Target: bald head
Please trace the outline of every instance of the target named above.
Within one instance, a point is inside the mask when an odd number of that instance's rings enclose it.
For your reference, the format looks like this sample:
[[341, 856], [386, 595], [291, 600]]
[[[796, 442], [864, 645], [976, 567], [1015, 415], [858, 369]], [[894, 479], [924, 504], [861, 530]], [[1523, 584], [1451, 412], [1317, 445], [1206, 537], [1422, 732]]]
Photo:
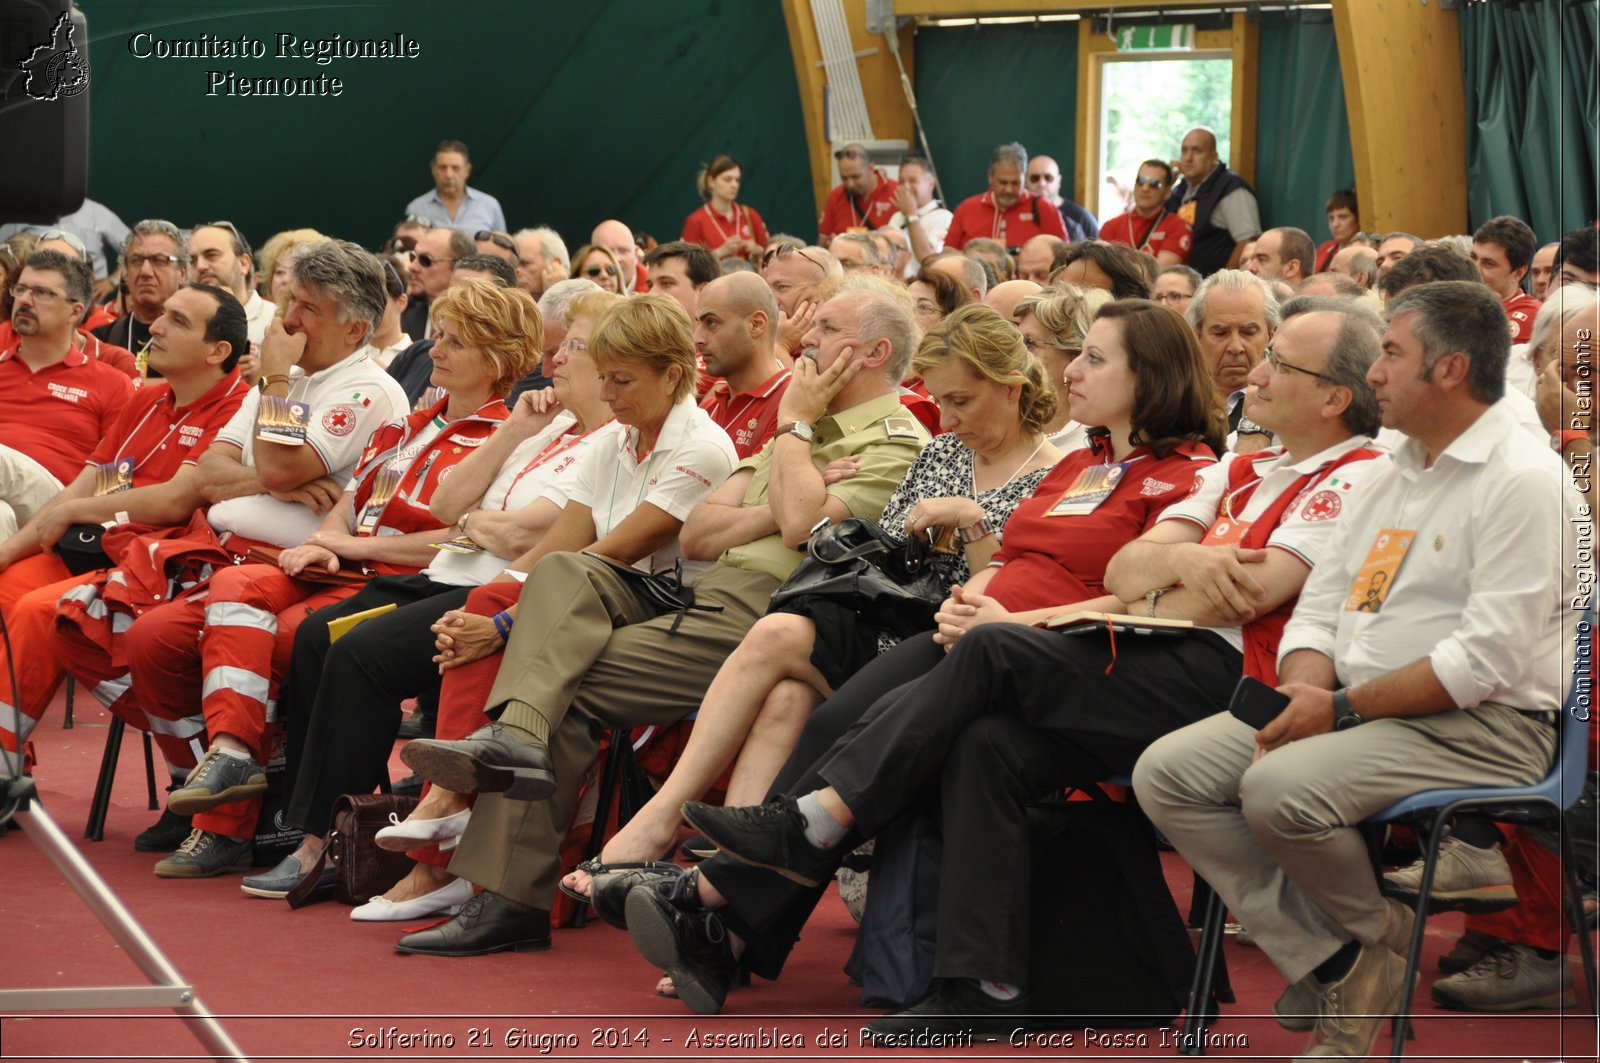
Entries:
[[627, 289], [631, 291], [636, 280], [639, 256], [633, 233], [627, 225], [617, 219], [608, 219], [595, 226], [589, 243], [604, 246], [615, 255], [623, 269], [623, 278]]
[[1016, 260], [1019, 277], [1042, 286], [1047, 282], [1051, 266], [1057, 252], [1066, 245], [1066, 241], [1056, 236], [1048, 234], [1040, 234], [1029, 239], [1021, 247]]
[[1197, 126], [1186, 133], [1181, 142], [1180, 149], [1179, 169], [1191, 185], [1200, 183], [1219, 162], [1215, 132], [1207, 127]]
[[709, 375], [726, 378], [734, 393], [743, 392], [767, 379], [777, 368], [774, 353], [778, 307], [770, 288], [759, 276], [748, 271], [723, 276], [709, 282], [700, 290], [693, 333], [695, 347]]
[[702, 289], [700, 297], [702, 308], [710, 301], [727, 313], [743, 317], [759, 312], [765, 314], [769, 320], [775, 321], [779, 312], [776, 300], [769, 285], [759, 276], [752, 272], [739, 272], [720, 277], [711, 281]]
[[1032, 280], [1019, 279], [1001, 283], [990, 290], [985, 298], [984, 303], [995, 310], [1008, 321], [1014, 321], [1015, 308], [1020, 301], [1043, 290], [1041, 285]]

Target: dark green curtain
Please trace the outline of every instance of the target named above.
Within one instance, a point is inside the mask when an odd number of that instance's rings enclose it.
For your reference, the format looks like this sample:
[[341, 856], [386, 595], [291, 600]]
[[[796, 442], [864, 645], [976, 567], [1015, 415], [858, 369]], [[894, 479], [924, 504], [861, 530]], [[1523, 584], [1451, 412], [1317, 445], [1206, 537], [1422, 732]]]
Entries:
[[919, 107], [946, 196], [952, 205], [987, 188], [986, 172], [993, 147], [1013, 140], [1022, 143], [1031, 155], [1044, 154], [1056, 158], [1064, 177], [1063, 193], [1077, 199], [1070, 191], [1077, 133], [1077, 55], [1079, 22], [919, 29], [916, 36], [915, 79]]
[[1600, 25], [1600, 6], [1591, 1], [1573, 5], [1565, 0], [1528, 0], [1522, 3], [1469, 4], [1460, 11], [1460, 32], [1466, 107], [1466, 139], [1470, 221], [1474, 228], [1495, 215], [1508, 214], [1527, 220], [1543, 243], [1559, 239], [1562, 233], [1594, 222], [1600, 188], [1600, 92], [1597, 88], [1597, 29]]
[[1257, 162], [1255, 186], [1263, 227], [1296, 226], [1308, 232], [1317, 244], [1329, 238], [1324, 207], [1328, 196], [1337, 189], [1354, 186], [1354, 168], [1343, 85], [1331, 13], [1324, 11], [1262, 13], [1260, 18], [1259, 68], [1256, 74], [1257, 112]]
[[[78, 0], [89, 21], [92, 102], [90, 194], [130, 221], [155, 214], [183, 224], [228, 216], [258, 244], [277, 230], [306, 225], [371, 246], [386, 237], [408, 201], [432, 187], [427, 165], [438, 140], [461, 139], [472, 149], [472, 185], [499, 198], [512, 228], [550, 223], [576, 248], [604, 217], [616, 217], [663, 240], [677, 238], [684, 218], [700, 204], [693, 182], [700, 163], [725, 150], [744, 161], [743, 200], [763, 213], [772, 229], [814, 232], [815, 216], [804, 127], [782, 9], [777, 0], [594, 0], [567, 4], [485, 0], [457, 5], [408, 0], [361, 4], [284, 0], [268, 5], [223, 5], [211, 0]], [[416, 60], [340, 59], [328, 65], [271, 55], [279, 31], [305, 38], [410, 36], [422, 46]], [[234, 69], [242, 76], [338, 76], [346, 85], [340, 98], [208, 98], [206, 71]], [[162, 38], [257, 36], [269, 49], [265, 59], [135, 59], [128, 38], [142, 29]]]

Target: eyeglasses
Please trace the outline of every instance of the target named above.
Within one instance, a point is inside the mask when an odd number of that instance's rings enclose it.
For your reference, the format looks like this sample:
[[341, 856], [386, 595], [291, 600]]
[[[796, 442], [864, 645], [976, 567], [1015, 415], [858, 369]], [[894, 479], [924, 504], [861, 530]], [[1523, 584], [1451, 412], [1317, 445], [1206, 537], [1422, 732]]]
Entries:
[[430, 268], [436, 264], [453, 264], [456, 260], [452, 258], [446, 258], [436, 257], [426, 253], [417, 253], [415, 257], [418, 264], [425, 269]]
[[195, 228], [215, 227], [225, 230], [234, 238], [234, 254], [239, 255], [251, 255], [252, 251], [249, 243], [234, 223], [226, 220], [219, 220], [200, 223]]
[[124, 260], [127, 267], [135, 272], [141, 269], [146, 263], [157, 269], [168, 266], [176, 267], [181, 263], [181, 259], [176, 255], [164, 254], [145, 254], [141, 255], [128, 255]]
[[1321, 373], [1290, 364], [1278, 357], [1270, 345], [1264, 352], [1264, 357], [1271, 369], [1276, 372], [1281, 372], [1285, 370], [1302, 373], [1316, 378], [1337, 387], [1337, 381]]
[[1194, 293], [1164, 292], [1160, 292], [1153, 296], [1154, 300], [1163, 304], [1174, 304], [1179, 303], [1187, 299], [1192, 299]]
[[519, 252], [515, 243], [508, 234], [489, 230], [483, 230], [475, 233], [474, 240], [478, 242], [490, 242], [497, 246], [516, 254]]
[[1028, 183], [1033, 183], [1048, 182], [1054, 180], [1059, 180], [1060, 174], [1047, 174], [1039, 173], [1037, 174], [1029, 174], [1026, 179]]
[[827, 268], [824, 262], [818, 260], [816, 256], [805, 249], [792, 244], [781, 244], [764, 252], [761, 262], [761, 268], [765, 269], [773, 260], [784, 258], [791, 254], [797, 254], [819, 268], [826, 274]]
[[1053, 340], [1049, 341], [1043, 341], [1024, 334], [1021, 338], [1025, 348], [1031, 353], [1048, 346], [1069, 353], [1075, 357], [1081, 352], [1081, 347], [1070, 346]]
[[612, 276], [616, 276], [618, 271], [614, 266], [610, 265], [589, 267], [583, 270], [584, 275], [591, 278], [596, 278], [603, 275]]
[[80, 256], [87, 257], [88, 253], [85, 245], [79, 237], [65, 230], [57, 228], [46, 230], [39, 235], [37, 243], [42, 244], [55, 239], [66, 243]]
[[1136, 176], [1135, 181], [1136, 185], [1154, 188], [1161, 188], [1166, 186], [1165, 180], [1150, 177], [1140, 176]]
[[9, 290], [13, 297], [30, 296], [37, 302], [46, 303], [66, 297], [63, 293], [50, 289], [19, 283], [10, 286]]
[[589, 346], [587, 342], [569, 337], [563, 339], [557, 348], [557, 351], [567, 351], [580, 354], [589, 352]]

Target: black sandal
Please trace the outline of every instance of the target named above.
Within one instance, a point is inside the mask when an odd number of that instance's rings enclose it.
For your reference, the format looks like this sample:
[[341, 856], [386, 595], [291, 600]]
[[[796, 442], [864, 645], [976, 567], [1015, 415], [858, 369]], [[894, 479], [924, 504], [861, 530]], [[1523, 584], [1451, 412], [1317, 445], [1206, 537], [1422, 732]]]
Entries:
[[574, 870], [585, 871], [590, 877], [590, 891], [587, 896], [568, 887], [563, 881], [557, 883], [560, 891], [581, 904], [592, 906], [601, 919], [608, 924], [619, 929], [626, 929], [624, 906], [627, 893], [635, 886], [655, 881], [683, 877], [684, 869], [676, 864], [658, 861], [637, 861], [606, 864], [596, 858], [580, 862]]

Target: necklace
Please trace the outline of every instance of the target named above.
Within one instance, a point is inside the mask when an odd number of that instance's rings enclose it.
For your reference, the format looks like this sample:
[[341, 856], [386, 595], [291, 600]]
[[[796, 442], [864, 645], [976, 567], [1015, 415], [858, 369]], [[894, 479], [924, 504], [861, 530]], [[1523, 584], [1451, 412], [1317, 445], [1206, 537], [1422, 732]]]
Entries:
[[[1042, 436], [1030, 454], [1019, 463], [1005, 480], [995, 487], [988, 489], [988, 493], [999, 490], [1004, 487], [1017, 477], [1037, 455], [1048, 440]], [[976, 473], [977, 455], [974, 451], [971, 472], [971, 485], [972, 497], [976, 500], [979, 493], [976, 484]]]

